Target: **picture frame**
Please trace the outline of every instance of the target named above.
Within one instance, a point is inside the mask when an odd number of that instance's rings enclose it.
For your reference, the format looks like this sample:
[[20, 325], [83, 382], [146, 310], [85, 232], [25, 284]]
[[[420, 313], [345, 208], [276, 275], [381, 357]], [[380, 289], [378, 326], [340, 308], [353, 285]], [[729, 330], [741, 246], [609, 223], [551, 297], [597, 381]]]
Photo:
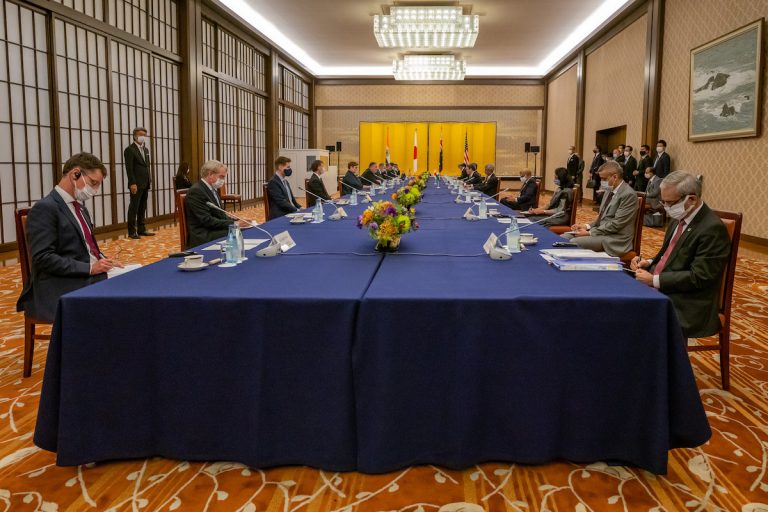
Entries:
[[690, 56], [689, 107], [689, 121], [688, 140], [693, 142], [759, 136], [761, 123], [764, 38], [764, 22], [761, 18], [691, 50]]

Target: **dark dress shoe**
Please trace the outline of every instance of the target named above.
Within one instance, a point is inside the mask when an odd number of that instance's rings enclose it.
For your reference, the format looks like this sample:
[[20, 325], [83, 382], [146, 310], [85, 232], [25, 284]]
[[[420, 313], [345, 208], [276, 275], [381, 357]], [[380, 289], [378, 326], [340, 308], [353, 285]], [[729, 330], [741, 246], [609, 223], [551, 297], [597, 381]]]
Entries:
[[155, 236], [155, 233], [145, 231], [143, 232], [139, 232], [138, 235], [143, 236]]
[[129, 233], [128, 237], [132, 239], [138, 239], [141, 237], [136, 233]]

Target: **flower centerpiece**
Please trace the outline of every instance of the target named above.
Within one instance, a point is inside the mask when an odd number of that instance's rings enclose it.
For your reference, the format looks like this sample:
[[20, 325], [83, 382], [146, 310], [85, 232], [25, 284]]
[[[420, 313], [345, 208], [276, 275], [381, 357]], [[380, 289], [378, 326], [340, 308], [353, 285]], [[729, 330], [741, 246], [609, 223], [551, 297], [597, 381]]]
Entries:
[[403, 186], [396, 192], [392, 194], [392, 199], [405, 208], [410, 209], [416, 204], [421, 201], [421, 193], [418, 187], [414, 186]]
[[424, 190], [426, 188], [429, 177], [429, 173], [427, 172], [423, 172], [418, 178], [416, 182], [416, 184], [420, 190]]
[[377, 241], [376, 249], [380, 251], [392, 252], [398, 249], [401, 236], [410, 231], [418, 230], [418, 224], [413, 218], [414, 210], [390, 201], [377, 201], [367, 208], [358, 218], [357, 228], [361, 229], [365, 226], [368, 230], [371, 237]]

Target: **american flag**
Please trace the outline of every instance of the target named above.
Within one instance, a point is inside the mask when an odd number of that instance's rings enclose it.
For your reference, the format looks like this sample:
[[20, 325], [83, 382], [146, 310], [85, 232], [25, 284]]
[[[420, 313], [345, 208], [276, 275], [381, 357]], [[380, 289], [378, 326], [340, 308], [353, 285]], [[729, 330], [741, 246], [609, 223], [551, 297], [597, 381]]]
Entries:
[[466, 131], [465, 133], [465, 137], [464, 156], [464, 163], [468, 165], [469, 165], [469, 154], [468, 135]]

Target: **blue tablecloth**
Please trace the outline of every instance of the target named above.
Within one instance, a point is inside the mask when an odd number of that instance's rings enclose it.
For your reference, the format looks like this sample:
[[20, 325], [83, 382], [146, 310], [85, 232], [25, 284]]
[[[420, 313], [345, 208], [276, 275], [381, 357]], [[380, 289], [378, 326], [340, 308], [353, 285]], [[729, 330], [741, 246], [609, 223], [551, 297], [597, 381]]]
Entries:
[[293, 226], [283, 217], [263, 226], [273, 233], [288, 229], [298, 245], [288, 253], [272, 259], [251, 258], [236, 268], [183, 273], [174, 268], [178, 260], [166, 260], [62, 297], [49, 351], [35, 440], [40, 447], [57, 451], [59, 465], [155, 455], [181, 459], [236, 460], [252, 465], [305, 464], [332, 470], [388, 471], [419, 462], [459, 468], [492, 459], [536, 463], [559, 459], [627, 463], [664, 474], [669, 448], [703, 444], [710, 434], [671, 301], [622, 273], [560, 272], [545, 264], [537, 252], [558, 238], [539, 226], [524, 227], [539, 236], [539, 245], [503, 262], [489, 260], [481, 248], [491, 231], [500, 234], [507, 227], [492, 219], [470, 223], [459, 218], [468, 205], [456, 205], [446, 189], [429, 188], [417, 209], [420, 231], [403, 236], [399, 253], [383, 256], [372, 251], [375, 242], [353, 224], [365, 205], [345, 208], [351, 217], [343, 221]]

